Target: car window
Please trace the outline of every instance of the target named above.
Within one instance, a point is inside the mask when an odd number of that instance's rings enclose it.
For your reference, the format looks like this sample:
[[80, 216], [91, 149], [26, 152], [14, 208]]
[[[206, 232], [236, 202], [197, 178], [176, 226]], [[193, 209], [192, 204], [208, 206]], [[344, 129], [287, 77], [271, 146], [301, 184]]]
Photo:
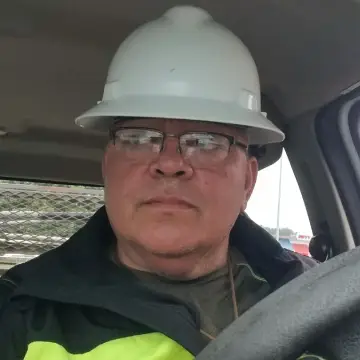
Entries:
[[282, 158], [274, 164], [260, 171], [258, 177], [257, 183], [247, 208], [247, 214], [256, 222], [263, 227], [276, 238], [277, 238], [282, 246], [289, 249], [309, 256], [308, 244], [312, 236], [312, 232], [308, 216], [300, 190], [288, 158], [284, 150]]
[[12, 266], [24, 262], [58, 246], [68, 239], [72, 234], [82, 227], [94, 212], [103, 205], [103, 189], [99, 187], [91, 187], [12, 181], [0, 180], [0, 274]]

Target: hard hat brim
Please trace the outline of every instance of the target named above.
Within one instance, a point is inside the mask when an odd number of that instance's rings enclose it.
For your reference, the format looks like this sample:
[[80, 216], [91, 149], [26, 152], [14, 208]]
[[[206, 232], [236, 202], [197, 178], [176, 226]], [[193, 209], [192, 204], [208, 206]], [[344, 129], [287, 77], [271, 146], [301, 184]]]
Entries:
[[134, 96], [123, 96], [119, 99], [107, 101], [102, 101], [92, 108], [76, 118], [75, 123], [81, 127], [101, 131], [107, 131], [116, 117], [159, 118], [188, 120], [191, 121], [202, 121], [248, 127], [249, 145], [261, 145], [282, 142], [285, 137], [284, 133], [279, 129], [261, 113], [243, 109], [235, 103], [230, 103], [207, 99], [167, 96], [132, 95]]

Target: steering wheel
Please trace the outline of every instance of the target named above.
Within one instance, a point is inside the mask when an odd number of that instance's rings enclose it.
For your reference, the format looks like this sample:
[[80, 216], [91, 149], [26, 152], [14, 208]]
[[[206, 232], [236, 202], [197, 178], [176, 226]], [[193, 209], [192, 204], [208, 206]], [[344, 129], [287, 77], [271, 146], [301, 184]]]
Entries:
[[337, 256], [305, 273], [274, 292], [251, 308], [224, 330], [215, 340], [208, 344], [195, 359], [199, 360], [295, 360], [308, 350], [329, 360], [360, 360], [360, 247]]

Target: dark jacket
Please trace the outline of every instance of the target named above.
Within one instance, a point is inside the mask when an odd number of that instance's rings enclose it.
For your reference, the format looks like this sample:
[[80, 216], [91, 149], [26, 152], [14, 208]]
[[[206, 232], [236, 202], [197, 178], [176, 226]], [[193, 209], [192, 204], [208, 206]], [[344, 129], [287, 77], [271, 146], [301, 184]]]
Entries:
[[[71, 359], [70, 354], [84, 355], [84, 359], [164, 359], [184, 360], [191, 359], [202, 350], [206, 342], [199, 332], [199, 321], [195, 310], [187, 305], [181, 304], [174, 298], [154, 293], [141, 286], [130, 271], [120, 271], [109, 259], [109, 249], [114, 238], [105, 209], [101, 208], [89, 221], [86, 225], [61, 246], [40, 256], [33, 260], [15, 267], [8, 271], [0, 280], [0, 352], [2, 360], [23, 359], [26, 353], [26, 360]], [[241, 251], [251, 268], [267, 281], [273, 291], [277, 288], [315, 265], [316, 261], [285, 249], [264, 230], [244, 215], [239, 217], [231, 232], [230, 243]]]

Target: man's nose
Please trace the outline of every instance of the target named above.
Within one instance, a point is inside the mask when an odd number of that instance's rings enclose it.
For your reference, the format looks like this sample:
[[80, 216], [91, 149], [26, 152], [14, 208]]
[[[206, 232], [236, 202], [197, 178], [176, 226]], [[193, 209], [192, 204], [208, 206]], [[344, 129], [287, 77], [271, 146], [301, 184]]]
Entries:
[[179, 149], [179, 142], [178, 138], [174, 137], [167, 137], [164, 141], [164, 145], [162, 150], [156, 160], [151, 164], [150, 168], [150, 172], [152, 176], [157, 177], [172, 177], [191, 178], [193, 173], [193, 169], [190, 164], [185, 161]]

